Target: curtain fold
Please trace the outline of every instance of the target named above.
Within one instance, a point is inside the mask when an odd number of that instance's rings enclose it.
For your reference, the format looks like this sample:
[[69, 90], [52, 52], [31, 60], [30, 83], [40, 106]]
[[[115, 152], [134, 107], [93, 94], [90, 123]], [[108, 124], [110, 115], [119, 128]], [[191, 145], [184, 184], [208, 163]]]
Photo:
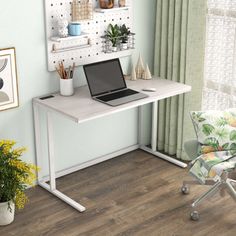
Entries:
[[208, 0], [207, 31], [206, 56], [205, 80], [203, 96], [203, 109], [205, 110], [224, 109], [232, 107], [236, 107], [236, 1], [220, 0]]
[[206, 9], [206, 0], [157, 0], [156, 34], [155, 45], [154, 74], [159, 77], [178, 82], [185, 83], [192, 86], [192, 92], [186, 95], [182, 95], [167, 99], [159, 102], [158, 113], [158, 132], [157, 149], [165, 152], [171, 155], [175, 155], [179, 158], [183, 159], [187, 158], [183, 150], [183, 142], [190, 138], [194, 138], [194, 134], [190, 119], [188, 115], [190, 110], [199, 110], [201, 107], [201, 103], [203, 80], [205, 43]]

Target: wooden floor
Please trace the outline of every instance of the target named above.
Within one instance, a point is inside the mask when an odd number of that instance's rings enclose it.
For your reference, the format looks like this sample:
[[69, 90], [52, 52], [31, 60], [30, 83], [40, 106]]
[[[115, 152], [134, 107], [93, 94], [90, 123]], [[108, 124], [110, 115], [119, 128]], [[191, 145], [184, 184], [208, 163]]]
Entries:
[[197, 235], [218, 236], [236, 235], [236, 203], [229, 197], [221, 198], [217, 195], [209, 201], [204, 202], [200, 208], [201, 218], [199, 222], [194, 222], [189, 219], [190, 204], [194, 198], [206, 190], [206, 187], [198, 186], [193, 187], [190, 195], [183, 196], [180, 192], [181, 181], [188, 176], [187, 171], [168, 163], [142, 151], [140, 150], [124, 155], [108, 161], [61, 178], [57, 181], [59, 189], [80, 202], [87, 207], [87, 211], [83, 213], [79, 213], [75, 210], [39, 187], [29, 190], [28, 194], [30, 198], [30, 202], [23, 211], [17, 212], [14, 223], [8, 226], [0, 227], [0, 236], [14, 235], [21, 236], [53, 235], [58, 236], [71, 236], [82, 235], [89, 236], [136, 235], [149, 236], [153, 235], [158, 236], [185, 236]]

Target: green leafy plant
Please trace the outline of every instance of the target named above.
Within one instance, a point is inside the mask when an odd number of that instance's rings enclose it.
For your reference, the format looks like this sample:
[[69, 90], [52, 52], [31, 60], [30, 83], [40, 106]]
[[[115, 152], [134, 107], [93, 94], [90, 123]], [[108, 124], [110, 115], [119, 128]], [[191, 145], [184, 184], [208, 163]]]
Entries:
[[130, 28], [128, 27], [124, 24], [119, 27], [120, 33], [120, 35], [122, 43], [127, 43], [128, 41], [128, 37], [131, 33]]
[[218, 138], [220, 140], [224, 140], [228, 138], [229, 134], [229, 130], [225, 128], [219, 128], [215, 129], [215, 134]]
[[[36, 178], [35, 171], [39, 169], [35, 165], [26, 163], [20, 159], [22, 155], [27, 149], [23, 147], [15, 148], [14, 150], [13, 146], [17, 143], [15, 141], [3, 140], [0, 143], [0, 202], [6, 202], [13, 201], [18, 209], [22, 209], [25, 205], [28, 200], [27, 196], [25, 195], [25, 191], [28, 186], [33, 186]], [[8, 206], [10, 207], [10, 203]]]
[[205, 114], [202, 112], [193, 112], [192, 115], [193, 120], [196, 120], [198, 122], [202, 122], [206, 120], [204, 117], [201, 116]]
[[108, 29], [109, 30], [105, 31], [105, 37], [111, 42], [113, 47], [117, 47], [117, 45], [119, 41], [120, 35], [121, 35], [120, 32], [120, 28], [117, 24], [115, 25], [109, 24]]
[[236, 144], [234, 143], [233, 142], [230, 146], [230, 152], [233, 156], [234, 155], [236, 154]]
[[230, 133], [230, 139], [231, 141], [235, 141], [236, 139], [236, 130], [232, 130]]
[[227, 125], [228, 122], [226, 118], [224, 117], [220, 117], [216, 122], [216, 126], [221, 127]]
[[205, 135], [208, 136], [213, 132], [215, 128], [213, 128], [215, 127], [210, 124], [203, 124], [203, 130], [202, 130]]
[[204, 144], [207, 144], [205, 145], [211, 146], [216, 149], [219, 147], [219, 143], [217, 139], [213, 137], [211, 137], [206, 139], [205, 138]]

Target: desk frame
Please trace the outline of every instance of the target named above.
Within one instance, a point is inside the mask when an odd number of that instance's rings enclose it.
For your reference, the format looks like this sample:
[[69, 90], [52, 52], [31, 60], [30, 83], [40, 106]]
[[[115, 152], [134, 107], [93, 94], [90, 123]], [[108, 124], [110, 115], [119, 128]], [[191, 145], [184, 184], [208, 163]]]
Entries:
[[[121, 155], [136, 149], [140, 149], [183, 168], [185, 168], [188, 166], [182, 162], [157, 151], [157, 140], [158, 106], [158, 100], [152, 102], [152, 124], [151, 145], [151, 149], [143, 144], [142, 143], [142, 105], [133, 106], [130, 108], [138, 107], [138, 144], [131, 147], [125, 148], [114, 153], [109, 154], [95, 159], [86, 163], [81, 164], [76, 168], [66, 171], [62, 174], [56, 176], [55, 165], [54, 145], [53, 134], [53, 130], [52, 113], [56, 111], [37, 102], [37, 100], [33, 100], [34, 120], [35, 135], [36, 149], [36, 157], [38, 166], [42, 166], [41, 158], [42, 156], [42, 148], [40, 126], [40, 122], [39, 111], [40, 107], [46, 110], [47, 122], [47, 138], [48, 152], [49, 174], [49, 179], [45, 177], [38, 171], [38, 184], [52, 194], [68, 204], [80, 212], [85, 212], [86, 208], [66, 195], [56, 189], [56, 178], [68, 174], [72, 173], [79, 170], [93, 165], [112, 158], [116, 156]], [[182, 92], [182, 93], [187, 92], [191, 90], [190, 86], [189, 89]], [[50, 184], [47, 183], [48, 179], [50, 182]]]

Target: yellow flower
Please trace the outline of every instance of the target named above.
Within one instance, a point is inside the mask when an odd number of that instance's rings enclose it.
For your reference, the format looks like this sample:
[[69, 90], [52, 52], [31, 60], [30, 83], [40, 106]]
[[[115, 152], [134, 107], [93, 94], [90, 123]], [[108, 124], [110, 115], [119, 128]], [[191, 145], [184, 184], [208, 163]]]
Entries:
[[[23, 209], [25, 204], [27, 203], [28, 199], [24, 192], [27, 185], [32, 187], [35, 183], [36, 177], [36, 171], [39, 171], [39, 168], [35, 165], [26, 163], [20, 159], [21, 155], [26, 151], [26, 147], [21, 147], [13, 149], [13, 147], [16, 143], [15, 141], [5, 140], [0, 140], [0, 161], [3, 160], [0, 164], [6, 174], [5, 179], [6, 183], [8, 180], [7, 175], [8, 171], [13, 176], [12, 180], [15, 187], [14, 188], [10, 187], [8, 188], [6, 193], [9, 193], [5, 197], [14, 196], [14, 201], [18, 209]], [[1, 185], [0, 187], [0, 193], [1, 191]], [[11, 184], [8, 186], [12, 186]]]
[[28, 201], [28, 198], [23, 191], [17, 190], [15, 198], [15, 204], [18, 210], [19, 209], [23, 209], [25, 205]]
[[22, 155], [22, 153], [27, 151], [28, 150], [24, 147], [19, 147], [21, 148], [17, 148], [12, 151], [13, 157], [18, 157]]
[[16, 143], [15, 141], [7, 140], [0, 140], [0, 147], [1, 147], [4, 149], [2, 150], [5, 155], [9, 153], [12, 148]]

